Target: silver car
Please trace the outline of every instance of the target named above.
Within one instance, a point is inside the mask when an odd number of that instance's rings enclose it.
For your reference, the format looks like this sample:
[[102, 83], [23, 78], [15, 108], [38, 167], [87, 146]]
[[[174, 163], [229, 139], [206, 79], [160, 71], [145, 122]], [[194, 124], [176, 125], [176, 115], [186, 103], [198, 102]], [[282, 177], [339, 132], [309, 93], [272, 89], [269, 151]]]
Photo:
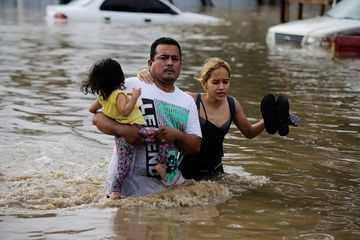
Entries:
[[187, 12], [182, 11], [168, 1], [166, 0], [76, 0], [64, 5], [58, 5], [48, 6], [46, 10], [46, 19], [48, 23], [64, 22], [71, 23], [71, 22], [78, 23], [99, 23], [103, 22], [108, 23], [117, 23], [121, 24], [125, 23], [138, 24], [150, 23], [159, 24], [169, 23], [188, 24], [216, 24], [221, 22], [222, 20], [215, 17], [202, 14]]
[[360, 35], [360, 0], [343, 0], [335, 5], [332, 9], [327, 12], [325, 16], [301, 20], [294, 21], [270, 27], [267, 32], [266, 41], [268, 45], [283, 44], [290, 44], [301, 47], [308, 46], [315, 46], [330, 47], [333, 38], [337, 35]]

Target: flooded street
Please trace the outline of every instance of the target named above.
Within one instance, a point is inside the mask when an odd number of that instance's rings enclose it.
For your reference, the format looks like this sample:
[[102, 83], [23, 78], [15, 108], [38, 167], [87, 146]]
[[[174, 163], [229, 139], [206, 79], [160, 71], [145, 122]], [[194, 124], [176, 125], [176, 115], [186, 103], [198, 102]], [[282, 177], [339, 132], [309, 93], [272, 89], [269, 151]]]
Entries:
[[[266, 29], [279, 22], [279, 6], [226, 6], [207, 9], [205, 13], [225, 18], [230, 24], [218, 26], [192, 26], [148, 25], [138, 26], [109, 24], [47, 25], [43, 18], [44, 10], [30, 9], [20, 12], [10, 6], [0, 4], [0, 223], [0, 239], [237, 239], [360, 239], [360, 59], [331, 59], [330, 52], [319, 49], [274, 48], [265, 44]], [[226, 138], [224, 163], [226, 174], [215, 181], [194, 182], [189, 181], [167, 192], [138, 198], [128, 198], [119, 202], [107, 200], [104, 192], [105, 178], [113, 147], [113, 137], [100, 133], [92, 124], [88, 106], [95, 97], [80, 93], [80, 83], [89, 67], [99, 58], [112, 57], [120, 62], [127, 77], [133, 76], [141, 69], [147, 66], [150, 44], [159, 36], [171, 36], [180, 42], [183, 52], [183, 67], [177, 85], [184, 90], [198, 92], [202, 90], [196, 79], [203, 61], [208, 57], [217, 56], [227, 60], [232, 66], [231, 94], [240, 101], [248, 118], [253, 122], [261, 117], [259, 103], [266, 94], [285, 95], [289, 98], [291, 111], [300, 117], [300, 127], [290, 127], [290, 134], [286, 137], [264, 133], [249, 141], [233, 126]]]

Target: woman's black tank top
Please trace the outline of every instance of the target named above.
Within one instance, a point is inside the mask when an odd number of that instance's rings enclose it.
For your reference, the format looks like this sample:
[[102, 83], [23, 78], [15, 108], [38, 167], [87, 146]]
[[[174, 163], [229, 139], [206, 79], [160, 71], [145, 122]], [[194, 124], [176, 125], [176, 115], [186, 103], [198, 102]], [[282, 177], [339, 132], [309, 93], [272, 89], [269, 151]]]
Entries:
[[223, 126], [219, 127], [213, 124], [208, 120], [205, 107], [201, 99], [201, 94], [198, 92], [196, 102], [199, 114], [200, 112], [200, 107], [202, 107], [204, 111], [205, 115], [205, 120], [199, 116], [202, 133], [202, 139], [201, 148], [199, 153], [195, 155], [185, 155], [179, 166], [179, 168], [185, 178], [191, 178], [197, 180], [208, 179], [220, 172], [223, 172], [223, 169], [221, 161], [224, 154], [223, 151], [223, 144], [225, 135], [228, 133], [235, 111], [234, 98], [229, 96], [227, 97], [229, 105], [230, 113], [229, 119]]

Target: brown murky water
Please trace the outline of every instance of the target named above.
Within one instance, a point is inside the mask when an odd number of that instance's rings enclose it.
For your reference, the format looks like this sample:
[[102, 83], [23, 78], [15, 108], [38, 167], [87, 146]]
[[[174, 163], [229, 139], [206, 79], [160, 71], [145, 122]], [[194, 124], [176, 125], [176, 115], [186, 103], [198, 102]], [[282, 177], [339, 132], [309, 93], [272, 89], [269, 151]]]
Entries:
[[[13, 9], [1, 7], [0, 14], [0, 190], [0, 229], [1, 239], [360, 239], [360, 98], [360, 60], [331, 60], [329, 53], [316, 49], [311, 51], [289, 48], [274, 49], [267, 46], [264, 41], [267, 28], [278, 21], [278, 7], [227, 7], [208, 10], [209, 14], [225, 17], [231, 24], [224, 26], [199, 27], [96, 25], [77, 25], [47, 26], [43, 21], [41, 12], [29, 8], [19, 17]], [[93, 98], [79, 92], [80, 73], [86, 71], [93, 62], [101, 57], [110, 56], [120, 61], [128, 77], [146, 66], [150, 42], [162, 35], [174, 37], [182, 44], [184, 55], [183, 71], [177, 85], [186, 90], [201, 91], [195, 79], [204, 59], [211, 56], [218, 56], [230, 61], [233, 71], [232, 94], [240, 100], [250, 120], [260, 119], [259, 102], [266, 93], [283, 94], [289, 97], [292, 111], [301, 118], [300, 127], [290, 129], [290, 134], [285, 138], [264, 133], [252, 140], [246, 139], [233, 127], [226, 140], [224, 162], [227, 174], [215, 182], [189, 182], [168, 192], [140, 198], [129, 198], [117, 203], [108, 201], [103, 193], [107, 164], [112, 154], [113, 138], [97, 132], [86, 109]]]

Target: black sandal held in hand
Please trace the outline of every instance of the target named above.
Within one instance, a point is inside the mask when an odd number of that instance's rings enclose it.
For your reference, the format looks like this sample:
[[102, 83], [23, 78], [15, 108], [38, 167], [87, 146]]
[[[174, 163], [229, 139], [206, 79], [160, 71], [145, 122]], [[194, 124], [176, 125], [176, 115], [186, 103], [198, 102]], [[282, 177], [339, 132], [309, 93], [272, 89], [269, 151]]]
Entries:
[[277, 130], [277, 127], [276, 122], [277, 124], [276, 117], [277, 117], [276, 112], [276, 103], [275, 96], [272, 94], [267, 94], [262, 100], [260, 105], [261, 111], [264, 121], [266, 131], [270, 134], [275, 134]]
[[287, 136], [289, 132], [289, 115], [290, 117], [289, 110], [289, 102], [287, 97], [283, 96], [279, 96], [277, 99], [276, 104], [276, 123], [279, 135], [282, 136]]
[[289, 102], [287, 97], [282, 95], [277, 98], [277, 101], [273, 94], [267, 94], [262, 100], [260, 105], [262, 114], [264, 121], [266, 131], [270, 134], [275, 134], [277, 131], [280, 136], [287, 136], [289, 132], [289, 125], [294, 126], [299, 126], [299, 118], [295, 115], [289, 112]]

